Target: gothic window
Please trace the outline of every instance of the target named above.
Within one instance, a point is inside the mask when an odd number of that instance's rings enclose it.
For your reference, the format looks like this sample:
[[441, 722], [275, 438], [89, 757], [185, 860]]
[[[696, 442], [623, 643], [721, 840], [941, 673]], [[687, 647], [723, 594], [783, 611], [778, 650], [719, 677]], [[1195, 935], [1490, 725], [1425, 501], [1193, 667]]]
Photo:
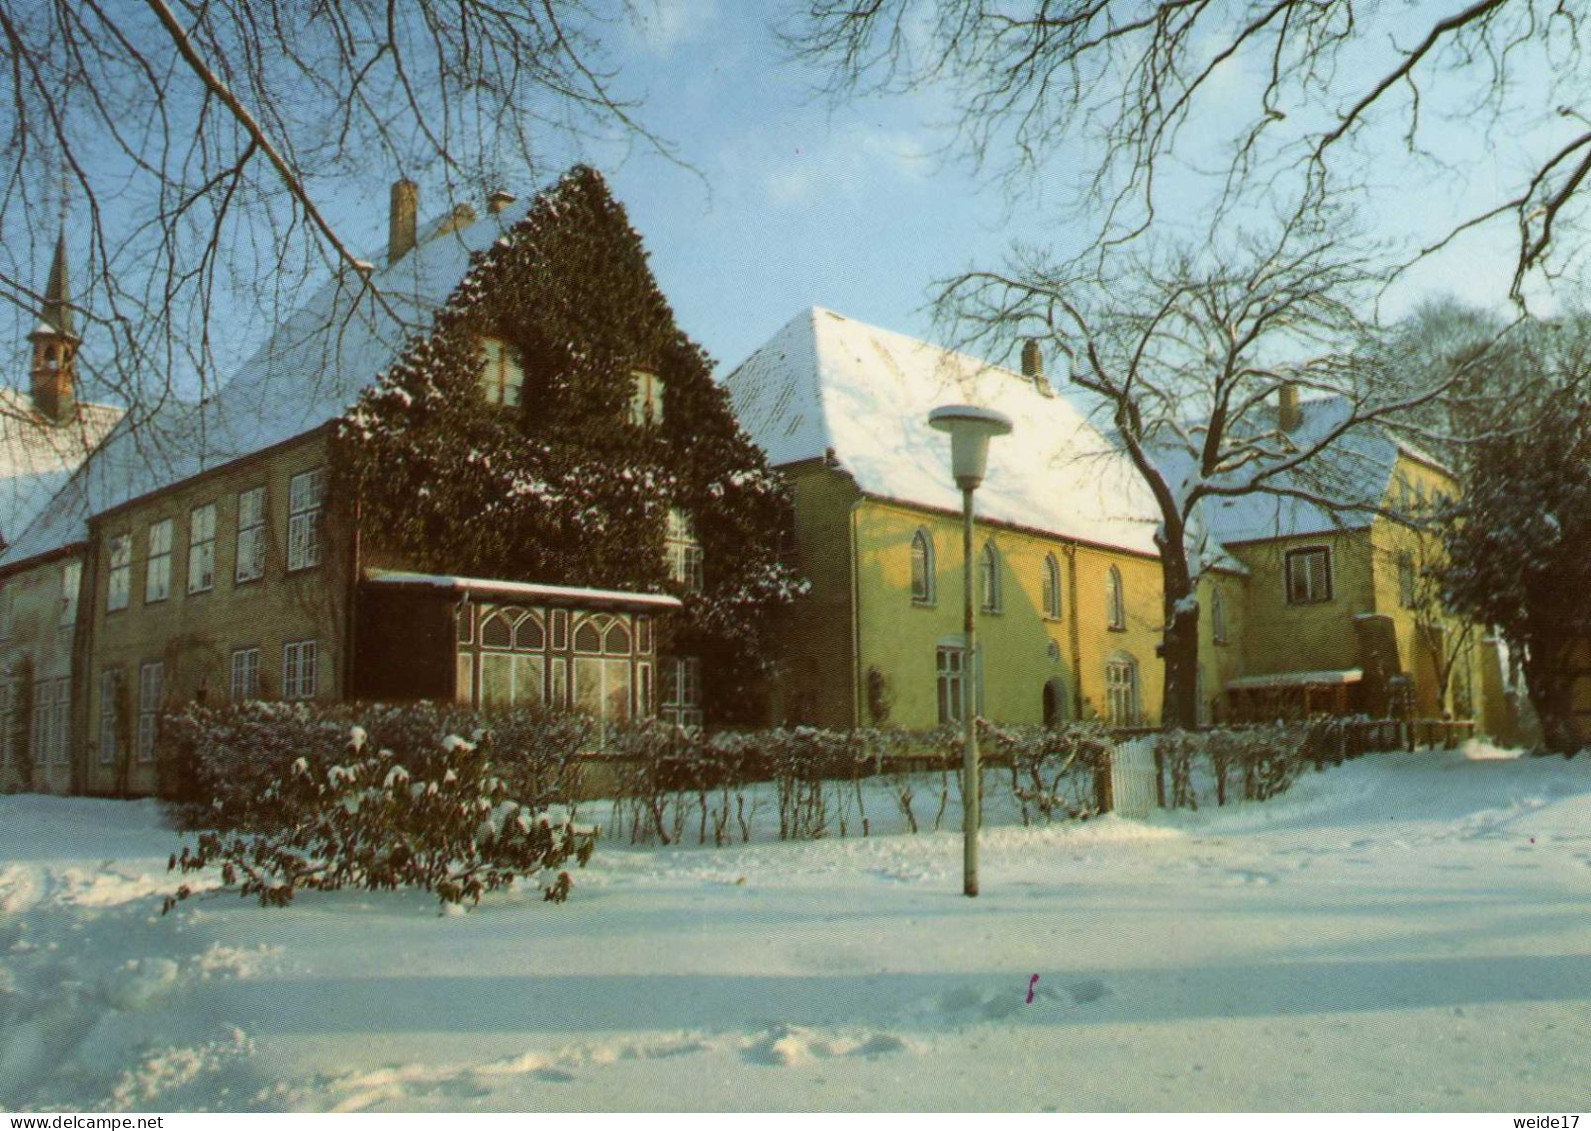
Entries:
[[642, 370], [632, 371], [631, 395], [628, 411], [629, 424], [641, 426], [662, 424], [664, 411], [663, 405], [664, 382], [658, 375]]
[[487, 338], [482, 341], [483, 366], [480, 381], [484, 398], [488, 404], [513, 407], [521, 404], [525, 377], [520, 352], [513, 346], [495, 338]]
[[1062, 578], [1060, 566], [1054, 554], [1047, 554], [1044, 560], [1042, 582], [1042, 601], [1044, 616], [1051, 619], [1060, 619], [1062, 607], [1061, 595], [1062, 587]]
[[1118, 567], [1111, 566], [1106, 579], [1106, 598], [1107, 626], [1110, 630], [1123, 631], [1126, 627], [1126, 614], [1122, 578]]
[[911, 590], [913, 602], [919, 604], [932, 604], [935, 600], [935, 566], [933, 541], [925, 529], [919, 529], [914, 534], [911, 544]]
[[978, 566], [980, 600], [982, 611], [990, 613], [999, 613], [1002, 609], [1002, 590], [1001, 564], [998, 552], [992, 543], [986, 542], [980, 554]]

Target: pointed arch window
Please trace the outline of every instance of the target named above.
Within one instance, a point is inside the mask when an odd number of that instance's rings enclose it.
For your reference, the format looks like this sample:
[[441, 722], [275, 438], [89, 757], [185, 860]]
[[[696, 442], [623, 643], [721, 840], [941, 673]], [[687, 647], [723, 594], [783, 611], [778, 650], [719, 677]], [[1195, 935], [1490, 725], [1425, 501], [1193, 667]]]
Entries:
[[1217, 644], [1223, 644], [1227, 642], [1228, 629], [1224, 594], [1221, 587], [1217, 585], [1212, 587], [1210, 609], [1213, 641]]
[[914, 534], [911, 544], [911, 573], [912, 601], [917, 604], [930, 605], [934, 603], [936, 594], [935, 559], [934, 545], [931, 537], [926, 530], [920, 528]]
[[1126, 614], [1122, 578], [1118, 567], [1111, 566], [1106, 579], [1106, 601], [1107, 625], [1110, 630], [1123, 631], [1126, 627]]
[[483, 396], [488, 404], [513, 407], [522, 403], [525, 376], [520, 353], [513, 345], [494, 338], [486, 338], [481, 341], [482, 367], [480, 379]]
[[1042, 585], [1042, 604], [1044, 616], [1051, 619], [1060, 619], [1062, 607], [1061, 598], [1061, 571], [1059, 563], [1054, 554], [1046, 554], [1043, 566]]
[[989, 613], [999, 613], [1002, 609], [1002, 583], [1000, 557], [998, 551], [991, 542], [986, 542], [980, 554], [978, 566], [980, 602], [982, 611]]

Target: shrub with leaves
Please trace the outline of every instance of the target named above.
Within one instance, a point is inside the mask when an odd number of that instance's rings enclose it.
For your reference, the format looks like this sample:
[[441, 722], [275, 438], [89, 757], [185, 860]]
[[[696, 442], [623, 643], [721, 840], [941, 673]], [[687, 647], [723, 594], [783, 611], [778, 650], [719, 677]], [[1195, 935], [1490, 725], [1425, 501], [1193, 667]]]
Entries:
[[[475, 904], [485, 894], [534, 877], [548, 901], [562, 902], [572, 887], [565, 865], [572, 859], [584, 867], [594, 847], [595, 831], [551, 821], [538, 806], [515, 797], [492, 764], [492, 735], [477, 731], [472, 742], [452, 734], [401, 760], [389, 747], [376, 745], [362, 726], [349, 727], [337, 748], [324, 741], [328, 723], [309, 714], [255, 710], [235, 734], [244, 742], [268, 735], [267, 753], [306, 727], [314, 740], [276, 771], [257, 774], [258, 792], [229, 791], [213, 801], [208, 828], [170, 860], [170, 869], [190, 873], [218, 865], [223, 885], [266, 906], [284, 906], [301, 890], [421, 888], [435, 893], [443, 904]], [[186, 883], [165, 903], [165, 911], [194, 894]]]

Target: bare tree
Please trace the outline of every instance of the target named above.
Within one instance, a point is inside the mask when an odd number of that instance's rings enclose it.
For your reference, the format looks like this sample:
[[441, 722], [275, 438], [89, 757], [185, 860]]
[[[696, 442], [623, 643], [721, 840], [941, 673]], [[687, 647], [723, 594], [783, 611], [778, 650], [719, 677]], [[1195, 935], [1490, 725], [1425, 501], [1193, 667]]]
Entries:
[[[942, 283], [938, 303], [961, 343], [1008, 353], [1024, 338], [1037, 338], [1069, 357], [1072, 382], [1091, 398], [1155, 498], [1161, 520], [1156, 534], [1164, 582], [1165, 725], [1193, 726], [1197, 721], [1198, 580], [1218, 554], [1200, 510], [1218, 501], [1263, 496], [1311, 504], [1333, 515], [1363, 518], [1380, 511], [1380, 498], [1364, 498], [1363, 477], [1352, 459], [1322, 459], [1349, 436], [1396, 420], [1439, 396], [1455, 379], [1450, 369], [1417, 387], [1387, 377], [1396, 364], [1358, 314], [1359, 296], [1374, 280], [1359, 259], [1317, 227], [1294, 221], [1265, 238], [1250, 236], [1216, 248], [1157, 250], [1147, 243], [1102, 274], [1091, 258], [1056, 265], [1039, 253], [1018, 254], [1005, 272], [970, 272]], [[1311, 427], [1296, 427], [1277, 406], [1299, 395], [1334, 398], [1331, 413], [1311, 413]]]
[[[960, 110], [961, 137], [976, 160], [1015, 170], [1036, 168], [1064, 142], [1078, 141], [1101, 246], [1142, 233], [1169, 196], [1186, 189], [1172, 171], [1216, 167], [1218, 220], [1263, 194], [1306, 213], [1355, 192], [1408, 194], [1469, 179], [1450, 151], [1454, 136], [1521, 155], [1518, 167], [1492, 197], [1413, 236], [1415, 256], [1442, 246], [1469, 228], [1497, 221], [1518, 229], [1512, 291], [1516, 298], [1531, 271], [1561, 269], [1576, 243], [1558, 238], [1566, 224], [1584, 220], [1591, 163], [1591, 123], [1583, 103], [1591, 81], [1590, 24], [1570, 0], [1445, 0], [1415, 4], [1376, 0], [1012, 0], [809, 0], [803, 20], [786, 32], [797, 54], [826, 67], [833, 92], [948, 86]], [[1419, 182], [1386, 183], [1388, 153], [1404, 155]], [[1210, 156], [1212, 136], [1227, 146], [1225, 155]]]
[[537, 174], [558, 146], [601, 137], [670, 152], [634, 115], [635, 106], [618, 95], [604, 40], [631, 13], [626, 0], [546, 0], [502, 5], [479, 0], [202, 0], [0, 0], [0, 301], [35, 317], [44, 305], [42, 265], [62, 223], [69, 222], [76, 320], [89, 344], [80, 356], [101, 393], [151, 412], [171, 396], [174, 381], [201, 397], [214, 384], [227, 335], [217, 333], [218, 318], [264, 326], [299, 305], [302, 284], [340, 270], [368, 303], [384, 301], [327, 203], [334, 196], [375, 198], [398, 175], [479, 195], [511, 178]]

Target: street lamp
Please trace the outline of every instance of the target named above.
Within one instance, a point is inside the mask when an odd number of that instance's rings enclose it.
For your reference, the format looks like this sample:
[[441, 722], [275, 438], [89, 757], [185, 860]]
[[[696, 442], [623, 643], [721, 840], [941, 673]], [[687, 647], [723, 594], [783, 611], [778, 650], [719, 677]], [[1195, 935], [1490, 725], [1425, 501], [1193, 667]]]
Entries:
[[984, 478], [989, 440], [1012, 432], [1010, 418], [993, 410], [967, 405], [950, 405], [932, 409], [927, 420], [933, 429], [951, 434], [953, 476], [963, 498], [964, 602], [963, 718], [964, 724], [964, 894], [970, 897], [978, 895], [977, 839], [981, 808], [976, 727], [974, 710], [975, 648], [973, 534], [973, 494]]

